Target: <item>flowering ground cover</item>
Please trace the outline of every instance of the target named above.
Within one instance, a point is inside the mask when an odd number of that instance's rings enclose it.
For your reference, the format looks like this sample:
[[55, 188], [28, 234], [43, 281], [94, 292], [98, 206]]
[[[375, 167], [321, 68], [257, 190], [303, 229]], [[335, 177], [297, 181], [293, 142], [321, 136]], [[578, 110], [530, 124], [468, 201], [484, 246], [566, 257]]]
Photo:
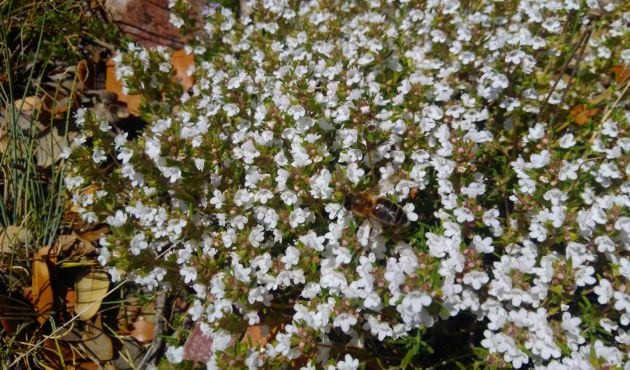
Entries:
[[[114, 131], [104, 119], [81, 108], [75, 116], [83, 131], [72, 143], [65, 182], [85, 222], [108, 224], [111, 232], [100, 240], [100, 258], [114, 282], [128, 280], [149, 292], [166, 291], [188, 303], [187, 311], [171, 324], [165, 361], [186, 368], [201, 360], [209, 368], [375, 368], [390, 366], [493, 368], [628, 368], [630, 344], [630, 252], [628, 99], [630, 53], [627, 4], [611, 1], [326, 1], [250, 1], [238, 11], [215, 4], [193, 10], [183, 1], [172, 1], [171, 22], [186, 33], [196, 32], [185, 49], [196, 57], [189, 73], [196, 82], [188, 92], [170, 78], [174, 72], [167, 49], [146, 49], [130, 44], [116, 56], [117, 72], [127, 92], [142, 94], [141, 116], [149, 125], [137, 139]], [[374, 206], [358, 209], [345, 200], [363, 193], [390, 206], [409, 222], [389, 222]], [[206, 353], [186, 351], [187, 338], [196, 330], [209, 339]], [[271, 329], [262, 342], [242, 338], [247, 328], [259, 325]]]

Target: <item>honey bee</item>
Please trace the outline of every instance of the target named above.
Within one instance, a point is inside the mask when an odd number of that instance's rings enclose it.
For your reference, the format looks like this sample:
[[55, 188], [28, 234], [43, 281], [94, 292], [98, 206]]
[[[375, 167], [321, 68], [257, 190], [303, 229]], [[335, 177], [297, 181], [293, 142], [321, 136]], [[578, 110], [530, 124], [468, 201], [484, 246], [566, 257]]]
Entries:
[[394, 226], [405, 226], [410, 224], [405, 212], [401, 206], [383, 197], [375, 197], [365, 192], [359, 192], [355, 193], [348, 193], [344, 200], [344, 207], [348, 210], [359, 216], [377, 220], [383, 224]]

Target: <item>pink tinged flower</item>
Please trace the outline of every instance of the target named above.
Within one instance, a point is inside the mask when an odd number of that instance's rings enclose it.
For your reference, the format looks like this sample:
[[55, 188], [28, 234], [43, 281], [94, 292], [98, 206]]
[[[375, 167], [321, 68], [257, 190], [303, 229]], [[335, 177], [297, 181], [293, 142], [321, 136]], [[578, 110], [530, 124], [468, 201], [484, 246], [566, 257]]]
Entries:
[[608, 303], [613, 296], [613, 289], [611, 283], [606, 279], [604, 278], [599, 280], [599, 284], [594, 287], [594, 292], [598, 297], [598, 302], [603, 305]]

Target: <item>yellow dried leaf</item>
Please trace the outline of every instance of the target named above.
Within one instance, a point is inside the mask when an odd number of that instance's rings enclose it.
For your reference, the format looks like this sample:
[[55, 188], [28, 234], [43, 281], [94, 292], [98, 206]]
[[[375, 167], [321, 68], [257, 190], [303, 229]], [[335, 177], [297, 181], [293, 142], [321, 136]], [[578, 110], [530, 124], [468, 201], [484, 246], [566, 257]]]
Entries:
[[79, 319], [86, 321], [93, 317], [98, 311], [109, 287], [109, 276], [105, 271], [93, 269], [79, 275], [75, 283], [76, 301], [74, 309], [75, 313], [79, 315]]
[[15, 246], [21, 244], [25, 244], [32, 241], [32, 235], [30, 231], [22, 227], [13, 225], [8, 225], [5, 230], [0, 230], [0, 253], [13, 253], [15, 250]]

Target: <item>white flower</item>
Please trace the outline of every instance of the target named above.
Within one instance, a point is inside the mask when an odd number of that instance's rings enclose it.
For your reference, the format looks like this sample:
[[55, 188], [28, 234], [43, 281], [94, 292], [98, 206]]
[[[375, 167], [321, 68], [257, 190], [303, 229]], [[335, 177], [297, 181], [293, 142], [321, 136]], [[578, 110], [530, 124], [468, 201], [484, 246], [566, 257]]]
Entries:
[[491, 253], [494, 251], [494, 247], [492, 245], [492, 238], [488, 237], [482, 239], [480, 235], [474, 235], [473, 239], [472, 244], [475, 248], [476, 251], [480, 253]]
[[356, 324], [357, 323], [357, 319], [355, 316], [348, 313], [342, 313], [337, 316], [333, 322], [333, 326], [341, 328], [342, 331], [347, 334], [350, 332], [350, 328]]
[[352, 162], [347, 166], [346, 171], [346, 178], [352, 182], [354, 184], [356, 184], [360, 182], [365, 174], [365, 172], [362, 168], [361, 169], [357, 163]]
[[107, 157], [105, 152], [103, 149], [96, 147], [94, 147], [92, 157], [93, 161], [97, 164], [101, 163], [107, 159]]
[[336, 368], [338, 370], [355, 370], [359, 368], [359, 360], [357, 359], [353, 359], [351, 355], [349, 354], [345, 354], [344, 360], [337, 363]]
[[601, 133], [604, 135], [614, 138], [618, 136], [619, 132], [617, 125], [614, 121], [610, 120], [606, 120], [602, 125], [602, 129]]
[[310, 185], [311, 189], [310, 192], [312, 196], [316, 199], [330, 199], [332, 194], [333, 190], [329, 185], [332, 178], [331, 174], [328, 169], [322, 169], [319, 173], [315, 175], [310, 178]]
[[472, 212], [467, 208], [463, 207], [459, 207], [454, 210], [454, 214], [456, 217], [458, 223], [461, 223], [474, 221], [474, 216]]
[[292, 228], [296, 228], [300, 226], [302, 224], [306, 223], [307, 218], [310, 214], [308, 211], [302, 208], [297, 208], [290, 213], [289, 218], [289, 223]]
[[598, 297], [598, 302], [603, 305], [609, 302], [613, 295], [613, 291], [612, 287], [610, 283], [607, 279], [603, 278], [599, 280], [599, 284], [594, 287], [594, 292]]
[[223, 109], [226, 113], [227, 117], [232, 117], [239, 113], [240, 109], [239, 108], [236, 104], [230, 103], [227, 104], [223, 106]]
[[191, 266], [183, 266], [185, 267], [180, 267], [180, 273], [184, 278], [184, 282], [187, 284], [196, 281], [197, 277], [197, 269]]
[[478, 290], [489, 281], [489, 277], [487, 273], [483, 271], [472, 271], [465, 274], [463, 280], [464, 283], [473, 287], [473, 289]]
[[264, 241], [265, 237], [264, 236], [264, 227], [260, 225], [255, 226], [257, 227], [252, 228], [249, 235], [248, 240], [250, 244], [251, 245], [256, 248], [260, 246], [260, 243]]
[[178, 347], [174, 347], [168, 346], [165, 354], [168, 361], [173, 364], [181, 363], [183, 361], [184, 353], [184, 347], [182, 346]]
[[113, 227], [120, 227], [126, 223], [128, 216], [121, 210], [117, 210], [114, 217], [110, 216], [109, 215], [106, 219], [106, 223]]
[[545, 167], [546, 165], [550, 163], [550, 158], [551, 160], [550, 154], [548, 150], [544, 150], [537, 154], [532, 154], [530, 158], [532, 167], [537, 169]]

